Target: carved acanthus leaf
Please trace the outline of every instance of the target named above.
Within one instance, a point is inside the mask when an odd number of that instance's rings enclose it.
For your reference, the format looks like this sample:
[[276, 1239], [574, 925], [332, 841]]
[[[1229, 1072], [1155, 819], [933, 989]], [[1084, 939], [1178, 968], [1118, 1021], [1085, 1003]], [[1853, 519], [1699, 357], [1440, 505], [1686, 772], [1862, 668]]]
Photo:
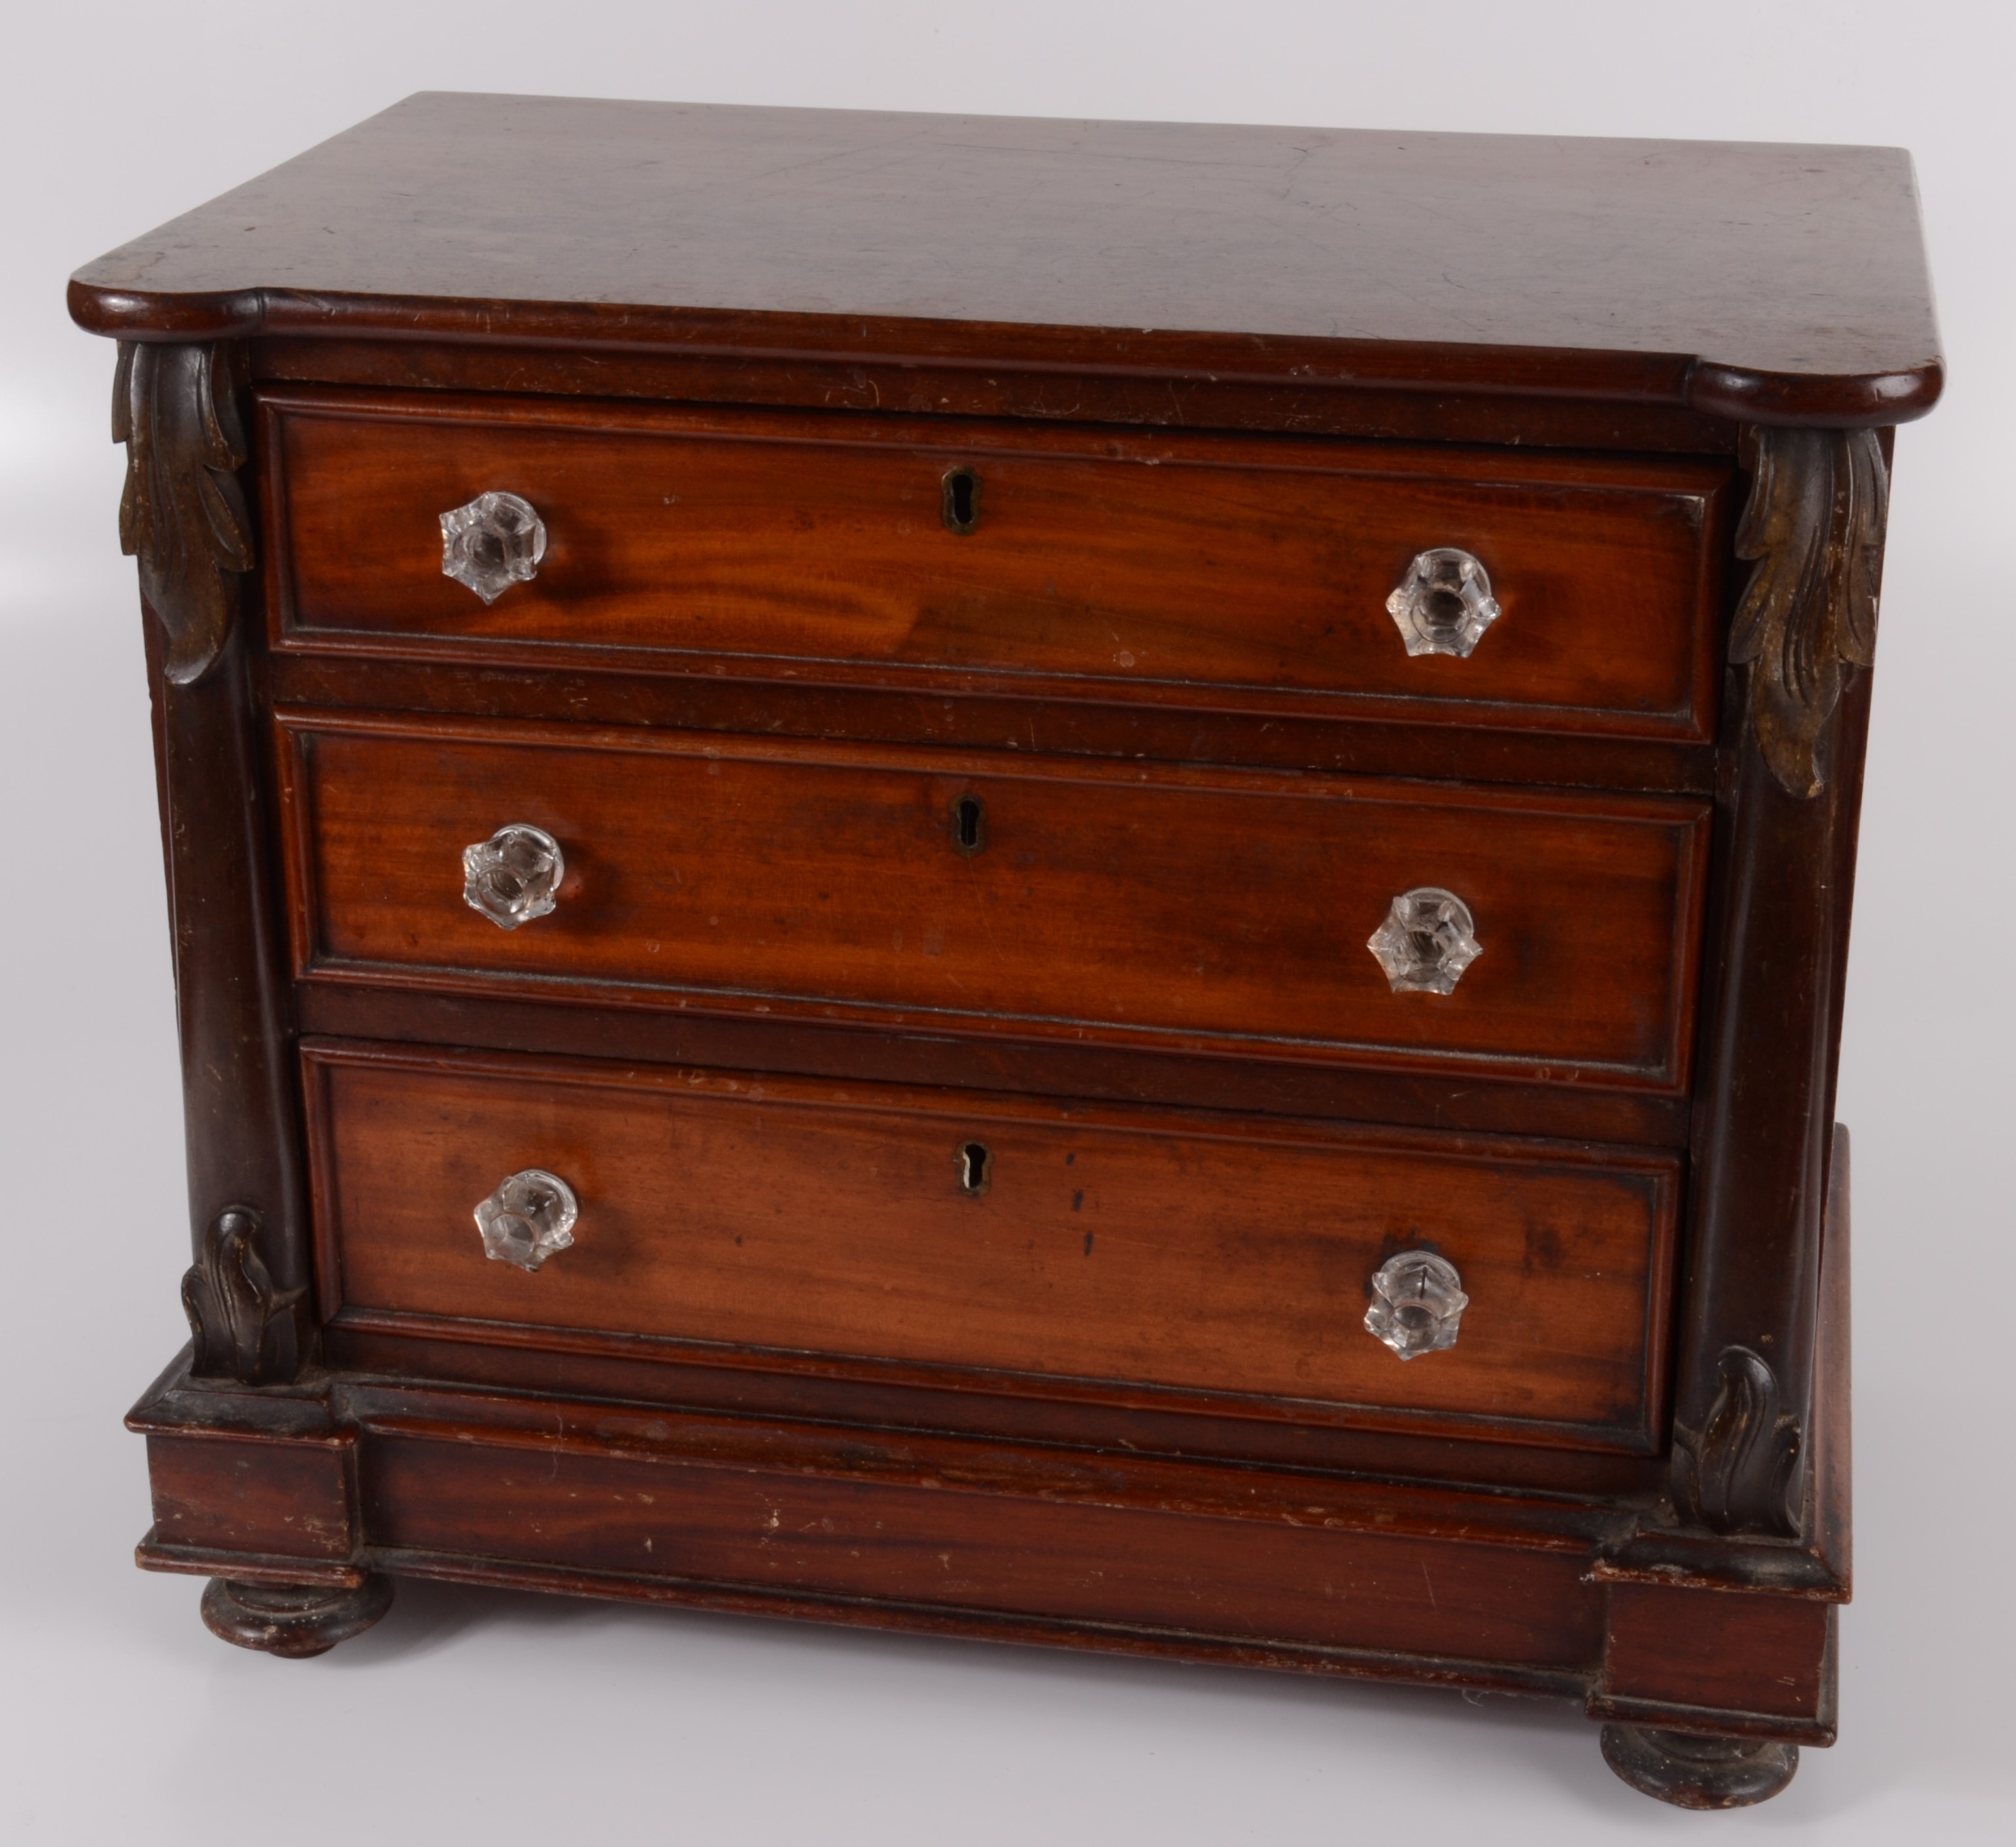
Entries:
[[247, 455], [232, 375], [234, 350], [211, 345], [121, 342], [114, 387], [112, 435], [128, 447], [128, 470], [121, 509], [121, 548], [138, 559], [142, 592], [165, 632], [164, 669], [170, 680], [185, 686], [199, 679], [222, 651], [237, 610], [239, 576], [254, 563], [250, 520], [236, 475]]
[[1780, 1393], [1775, 1374], [1766, 1360], [1748, 1348], [1732, 1345], [1723, 1350], [1716, 1363], [1720, 1386], [1707, 1419], [1699, 1431], [1675, 1427], [1675, 1494], [1686, 1517], [1719, 1532], [1797, 1534], [1798, 1510], [1792, 1503], [1802, 1442], [1798, 1420], [1780, 1412]]
[[1873, 664], [1888, 492], [1888, 470], [1874, 431], [1758, 427], [1746, 432], [1746, 449], [1752, 462], [1752, 489], [1735, 543], [1738, 556], [1757, 561], [1732, 628], [1730, 659], [1751, 665], [1750, 710], [1759, 749], [1776, 779], [1792, 795], [1810, 797], [1824, 786], [1822, 740], [1838, 702], [1849, 666]]
[[193, 1377], [230, 1378], [250, 1385], [291, 1379], [298, 1370], [304, 1344], [300, 1317], [306, 1289], [277, 1290], [259, 1252], [260, 1225], [256, 1215], [242, 1208], [230, 1208], [218, 1215], [207, 1230], [201, 1258], [185, 1273], [182, 1295], [194, 1337]]

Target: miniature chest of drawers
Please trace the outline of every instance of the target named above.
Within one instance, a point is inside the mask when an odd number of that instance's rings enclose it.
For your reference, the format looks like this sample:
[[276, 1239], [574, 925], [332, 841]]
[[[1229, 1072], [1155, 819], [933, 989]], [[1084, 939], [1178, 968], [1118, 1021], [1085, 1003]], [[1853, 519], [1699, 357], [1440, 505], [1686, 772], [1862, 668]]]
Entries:
[[194, 1340], [139, 1403], [155, 1500], [142, 1564], [207, 1576], [204, 1617], [229, 1640], [308, 1655], [375, 1621], [400, 1575], [1579, 1698], [1627, 1780], [1692, 1806], [1757, 1800], [1835, 1731], [1835, 1609], [1848, 1597], [1847, 1164], [1831, 1102], [1892, 427], [1931, 407], [1942, 379], [1907, 157], [1896, 151], [968, 119], [422, 95], [81, 271], [72, 313], [121, 343], [114, 404], [152, 679], [186, 1095]]

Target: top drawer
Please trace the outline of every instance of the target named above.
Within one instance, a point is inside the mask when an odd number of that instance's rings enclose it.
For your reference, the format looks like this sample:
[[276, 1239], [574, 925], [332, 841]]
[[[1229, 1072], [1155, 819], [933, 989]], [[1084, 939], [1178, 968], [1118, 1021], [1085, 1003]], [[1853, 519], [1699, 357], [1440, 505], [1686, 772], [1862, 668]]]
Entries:
[[[491, 398], [294, 391], [262, 398], [280, 646], [449, 657], [578, 659], [835, 683], [1011, 690], [1060, 697], [1694, 740], [1711, 736], [1729, 469], [1717, 463], [1352, 443], [1108, 434], [931, 419], [695, 411]], [[537, 573], [489, 603], [442, 573], [441, 515], [491, 491], [517, 495], [538, 511], [546, 539]], [[1473, 556], [1499, 610], [1470, 653], [1410, 653], [1388, 602], [1418, 554], [1440, 547]]]

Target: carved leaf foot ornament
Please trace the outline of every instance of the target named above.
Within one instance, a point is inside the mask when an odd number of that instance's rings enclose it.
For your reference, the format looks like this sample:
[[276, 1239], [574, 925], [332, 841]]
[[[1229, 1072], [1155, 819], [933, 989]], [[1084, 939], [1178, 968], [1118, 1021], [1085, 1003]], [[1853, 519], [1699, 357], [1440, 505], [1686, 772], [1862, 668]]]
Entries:
[[219, 1214], [207, 1231], [200, 1260], [185, 1273], [182, 1295], [195, 1341], [191, 1374], [196, 1377], [229, 1378], [249, 1385], [284, 1381], [296, 1375], [306, 1342], [301, 1319], [306, 1288], [277, 1289], [259, 1251], [260, 1225], [255, 1214], [233, 1207]]
[[164, 670], [171, 682], [185, 686], [199, 679], [221, 653], [236, 614], [241, 574], [254, 568], [251, 520], [236, 476], [248, 454], [236, 403], [238, 347], [196, 344], [121, 342], [114, 387], [112, 437], [128, 448], [128, 470], [119, 517], [122, 549], [138, 560], [141, 592], [165, 631]]
[[1793, 1503], [1801, 1446], [1798, 1420], [1780, 1410], [1779, 1384], [1772, 1368], [1753, 1351], [1731, 1345], [1718, 1359], [1719, 1390], [1707, 1420], [1698, 1431], [1676, 1424], [1674, 1473], [1676, 1498], [1687, 1516], [1719, 1532], [1733, 1532], [1756, 1524], [1788, 1536], [1798, 1531], [1798, 1508]]
[[1757, 562], [1735, 618], [1729, 647], [1732, 663], [1751, 664], [1750, 715], [1759, 749], [1777, 781], [1793, 796], [1813, 797], [1825, 785], [1825, 737], [1850, 667], [1873, 665], [1887, 508], [1888, 470], [1876, 431], [1759, 427], [1744, 434], [1753, 484], [1734, 546], [1739, 556]]

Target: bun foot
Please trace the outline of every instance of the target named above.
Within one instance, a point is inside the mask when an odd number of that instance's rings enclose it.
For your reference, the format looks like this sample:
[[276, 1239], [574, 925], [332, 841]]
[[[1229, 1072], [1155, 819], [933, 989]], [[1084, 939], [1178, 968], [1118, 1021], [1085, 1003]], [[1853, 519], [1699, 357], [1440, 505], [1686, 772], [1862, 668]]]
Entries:
[[1601, 1748], [1607, 1764], [1622, 1780], [1646, 1795], [1683, 1808], [1702, 1810], [1722, 1809], [1755, 1804], [1777, 1795], [1791, 1780], [1799, 1761], [1797, 1745], [1781, 1742], [1611, 1724], [1602, 1727]]
[[201, 1613], [207, 1626], [218, 1636], [236, 1645], [294, 1659], [316, 1656], [373, 1626], [387, 1612], [394, 1597], [391, 1579], [373, 1575], [357, 1588], [309, 1585], [255, 1584], [219, 1578], [211, 1579], [202, 1597]]

